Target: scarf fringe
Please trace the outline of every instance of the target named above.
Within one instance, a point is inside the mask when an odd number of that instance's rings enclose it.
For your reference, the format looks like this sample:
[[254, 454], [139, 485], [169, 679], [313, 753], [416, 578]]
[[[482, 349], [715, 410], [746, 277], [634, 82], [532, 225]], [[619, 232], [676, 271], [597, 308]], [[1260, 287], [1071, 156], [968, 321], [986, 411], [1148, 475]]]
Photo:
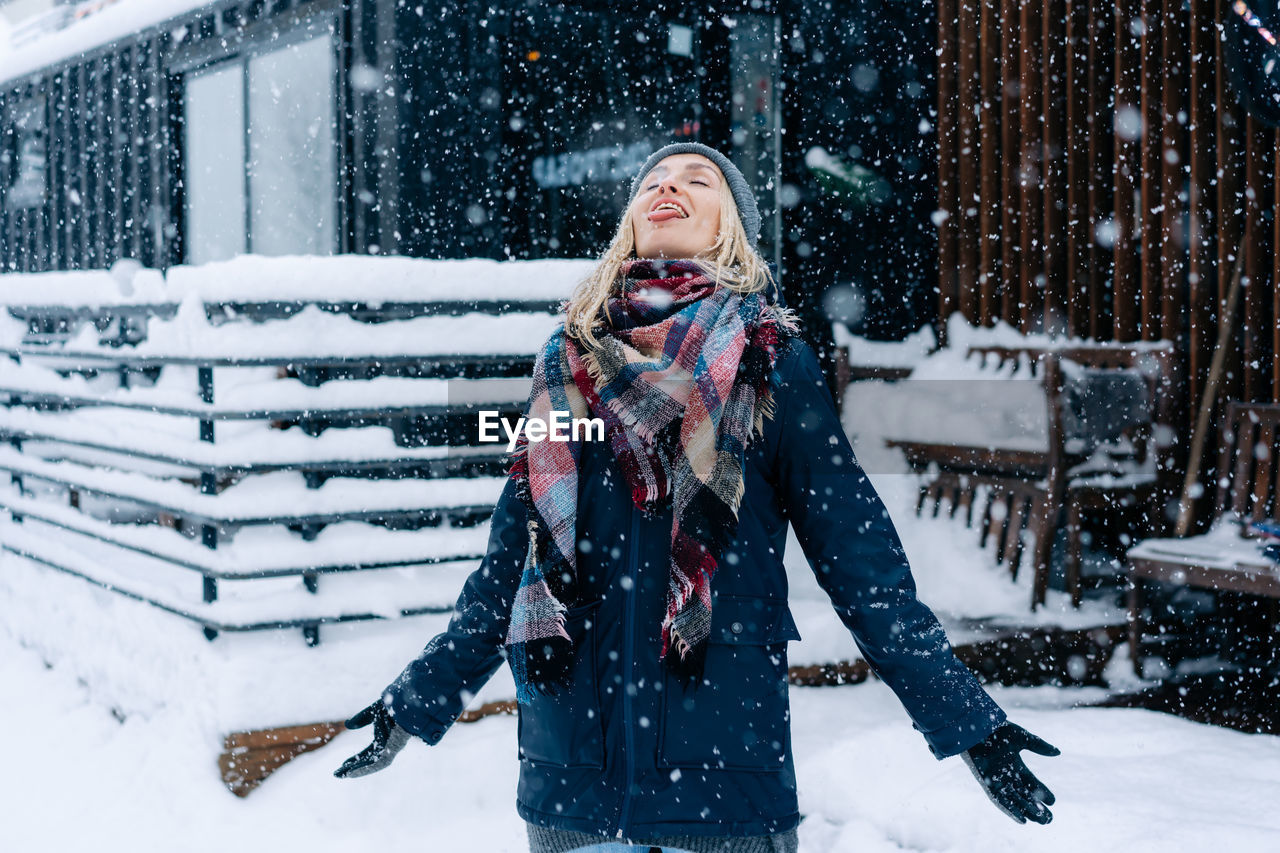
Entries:
[[[565, 605], [552, 592], [538, 559], [538, 521], [531, 516], [527, 521], [529, 541], [520, 587], [516, 595], [508, 631], [509, 662], [517, 689], [517, 703], [530, 704], [538, 694], [552, 696], [571, 687], [574, 645], [565, 628]], [[542, 599], [540, 607], [529, 607], [528, 595], [533, 595], [535, 600]], [[553, 616], [545, 616], [546, 597], [549, 597]], [[521, 640], [513, 641], [514, 636], [522, 636]], [[536, 615], [540, 610], [544, 615]]]
[[580, 357], [585, 367], [588, 374], [593, 380], [598, 390], [604, 382], [604, 378], [595, 351], [584, 351]]
[[731, 501], [730, 507], [736, 518], [741, 502], [745, 492], [745, 477], [738, 477]]
[[[601, 400], [627, 428], [635, 429], [645, 440], [652, 440], [652, 433], [639, 424], [635, 415], [627, 410], [624, 403], [618, 397], [611, 397], [607, 400]], [[580, 357], [588, 375], [593, 380], [594, 386], [597, 390], [601, 390], [607, 382], [595, 351], [581, 353]]]
[[[647, 443], [652, 444], [656, 439], [657, 432], [642, 422], [636, 414], [628, 409], [624, 401], [615, 395], [601, 400], [622, 423], [625, 427], [634, 431]], [[595, 352], [584, 352], [580, 357], [597, 390], [602, 389], [607, 383]]]
[[691, 687], [695, 689], [702, 685], [706, 662], [707, 642], [705, 638], [691, 645], [680, 639], [679, 643], [683, 644], [683, 648], [674, 654], [668, 653], [662, 661], [667, 670], [673, 674], [686, 693]]

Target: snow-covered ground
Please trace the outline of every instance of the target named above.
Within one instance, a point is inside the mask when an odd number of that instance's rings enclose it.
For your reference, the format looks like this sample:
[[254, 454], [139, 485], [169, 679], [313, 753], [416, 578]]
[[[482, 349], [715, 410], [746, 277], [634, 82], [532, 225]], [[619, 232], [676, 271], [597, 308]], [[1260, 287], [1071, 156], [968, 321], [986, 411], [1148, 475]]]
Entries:
[[[268, 851], [465, 850], [519, 853], [527, 850], [523, 824], [513, 808], [517, 770], [515, 718], [502, 715], [456, 726], [437, 747], [412, 743], [388, 770], [360, 780], [338, 781], [330, 771], [367, 742], [364, 732], [344, 733], [326, 747], [293, 760], [244, 801], [222, 788], [214, 763], [219, 741], [174, 706], [119, 721], [62, 665], [47, 670], [40, 655], [0, 636], [0, 731], [6, 732], [0, 849], [11, 851]], [[1270, 851], [1280, 835], [1280, 739], [1233, 732], [1140, 710], [1070, 709], [1090, 692], [1043, 688], [993, 690], [1014, 719], [1063, 749], [1061, 758], [1030, 757], [1029, 764], [1059, 798], [1049, 827], [1015, 825], [990, 805], [959, 759], [935, 762], [886, 687], [870, 682], [857, 686], [792, 689], [794, 746], [801, 806], [800, 849], [806, 853], [877, 853], [881, 851]]]

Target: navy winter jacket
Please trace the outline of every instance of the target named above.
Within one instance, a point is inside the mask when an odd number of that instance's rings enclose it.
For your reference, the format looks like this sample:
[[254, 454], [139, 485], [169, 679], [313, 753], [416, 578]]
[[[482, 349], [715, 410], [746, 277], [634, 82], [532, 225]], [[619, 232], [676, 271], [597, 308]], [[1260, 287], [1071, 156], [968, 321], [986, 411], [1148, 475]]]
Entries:
[[[811, 347], [793, 338], [780, 354], [776, 413], [748, 452], [738, 534], [712, 579], [713, 619], [703, 683], [686, 693], [658, 661], [668, 575], [671, 514], [647, 520], [632, 504], [626, 482], [606, 442], [585, 442], [581, 453], [577, 564], [584, 598], [568, 611], [566, 627], [577, 652], [571, 692], [518, 706], [519, 779], [516, 811], [531, 823], [613, 837], [642, 839], [668, 835], [746, 836], [786, 831], [800, 823], [789, 725], [787, 642], [801, 638], [788, 607], [788, 583], [782, 560], [788, 522], [792, 523], [812, 570], [874, 672], [893, 689], [936, 757], [956, 754], [980, 742], [1006, 717], [955, 655], [933, 613], [918, 600], [907, 558], [883, 504], [854, 457]], [[525, 512], [509, 481], [494, 511], [487, 555], [466, 582], [449, 624], [388, 688], [394, 721], [432, 745], [438, 742], [472, 696], [503, 662], [508, 620], [528, 544]]]

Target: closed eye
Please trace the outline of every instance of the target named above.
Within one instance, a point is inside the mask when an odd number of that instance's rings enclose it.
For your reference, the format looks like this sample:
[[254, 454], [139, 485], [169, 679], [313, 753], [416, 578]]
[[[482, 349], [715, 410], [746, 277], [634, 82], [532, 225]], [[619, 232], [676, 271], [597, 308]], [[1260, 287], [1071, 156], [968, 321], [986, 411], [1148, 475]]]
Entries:
[[[697, 184], [704, 186], [709, 186], [708, 182], [700, 180], [695, 180], [691, 182]], [[656, 188], [659, 184], [650, 184], [644, 188], [644, 191], [648, 191]]]

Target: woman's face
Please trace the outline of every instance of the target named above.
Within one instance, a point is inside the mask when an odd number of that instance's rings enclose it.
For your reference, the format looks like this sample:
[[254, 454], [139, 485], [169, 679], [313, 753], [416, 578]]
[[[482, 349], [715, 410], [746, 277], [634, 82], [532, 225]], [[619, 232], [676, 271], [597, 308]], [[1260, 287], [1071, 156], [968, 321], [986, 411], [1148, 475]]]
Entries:
[[720, 192], [724, 178], [717, 166], [707, 158], [691, 152], [665, 157], [646, 175], [631, 208], [631, 216], [635, 234], [636, 256], [640, 258], [690, 258], [699, 256], [711, 249], [718, 237], [720, 225]]

